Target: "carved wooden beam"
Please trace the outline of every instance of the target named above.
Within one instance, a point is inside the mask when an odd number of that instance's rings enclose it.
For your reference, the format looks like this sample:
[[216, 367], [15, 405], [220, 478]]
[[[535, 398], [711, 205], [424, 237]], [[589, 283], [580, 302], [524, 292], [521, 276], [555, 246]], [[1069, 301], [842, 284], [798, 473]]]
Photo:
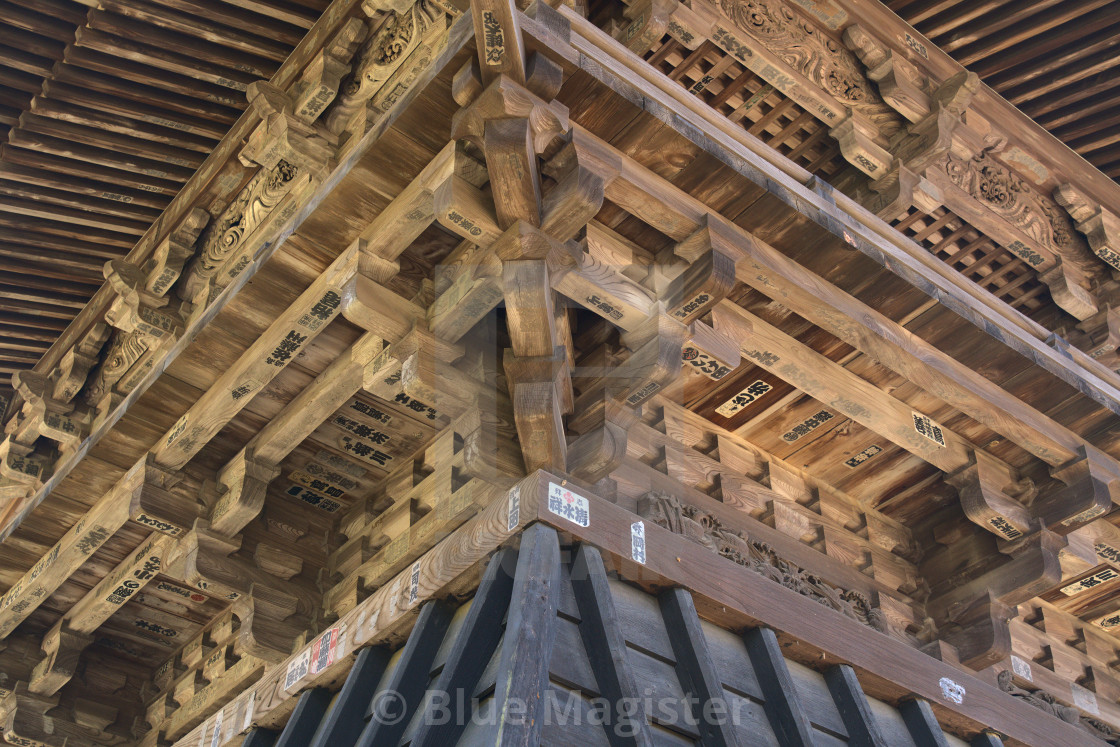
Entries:
[[[797, 11], [779, 0], [754, 1], [724, 0], [717, 2], [700, 1], [678, 6], [671, 11], [665, 28], [677, 39], [693, 50], [706, 39], [722, 48], [726, 53], [804, 108], [827, 125], [846, 159], [859, 170], [875, 179], [890, 171], [894, 159], [887, 149], [890, 139], [903, 127], [898, 115], [878, 94], [854, 55], [799, 18]], [[632, 25], [624, 34], [631, 34]]]
[[52, 376], [54, 383], [53, 398], [65, 402], [70, 402], [76, 397], [86, 383], [89, 373], [98, 362], [98, 355], [108, 338], [111, 330], [106, 323], [97, 323], [71, 348], [63, 356], [59, 362], [57, 370]]
[[1062, 578], [1059, 555], [1066, 543], [1065, 539], [1043, 529], [1026, 540], [1013, 555], [985, 571], [962, 580], [958, 574], [947, 580], [931, 579], [945, 589], [935, 588], [935, 594], [926, 602], [930, 613], [940, 625], [957, 625], [958, 634], [949, 633], [946, 640], [961, 649], [961, 662], [975, 669], [981, 669], [1005, 658], [1010, 653], [1010, 638], [1007, 632], [1007, 621], [1015, 614], [1014, 607], [1054, 587]]
[[253, 395], [262, 389], [312, 340], [337, 316], [341, 308], [345, 284], [354, 277], [357, 267], [358, 253], [353, 248], [342, 253], [269, 327], [230, 368], [226, 370], [151, 450], [157, 462], [175, 468], [181, 467], [250, 401]]
[[446, 44], [449, 24], [445, 4], [422, 0], [418, 2], [366, 2], [361, 5], [370, 19], [371, 30], [352, 58], [350, 73], [344, 78], [338, 95], [327, 111], [325, 123], [330, 132], [338, 134], [349, 131], [360, 134], [365, 126], [365, 113], [369, 108], [385, 111], [400, 94], [400, 89], [407, 89], [417, 76], [417, 69], [426, 67]]
[[199, 520], [178, 545], [168, 559], [163, 572], [178, 581], [234, 602], [234, 613], [241, 621], [238, 636], [241, 651], [255, 657], [274, 661], [287, 655], [293, 640], [314, 618], [319, 593], [307, 581], [277, 577], [252, 562], [233, 555], [240, 547], [240, 540], [226, 538], [210, 530], [205, 520]]
[[[181, 499], [173, 498], [166, 492], [180, 478], [177, 474], [158, 465], [149, 455], [144, 455], [72, 528], [19, 580], [0, 599], [0, 637], [5, 637], [60, 586], [106, 541], [130, 519], [143, 525], [173, 536], [181, 533], [187, 528], [178, 523], [183, 511]], [[169, 507], [173, 510], [165, 515], [163, 507]]]
[[515, 17], [517, 8], [512, 0], [475, 0], [471, 2], [480, 72], [484, 84], [504, 74], [522, 85], [526, 80], [526, 55], [520, 27]]
[[1056, 304], [1081, 321], [1097, 313], [1099, 304], [1090, 287], [1103, 269], [1090, 259], [1084, 240], [1075, 230], [1056, 202], [995, 157], [1005, 146], [991, 124], [976, 112], [969, 113], [966, 125], [962, 117], [980, 83], [975, 75], [962, 73], [936, 87], [902, 58], [891, 51], [858, 25], [847, 28], [844, 39], [860, 56], [885, 98], [912, 122], [891, 148], [898, 161], [891, 169], [882, 171], [860, 201], [889, 221], [915, 205], [928, 214], [942, 204], [1027, 263], [1050, 288]]

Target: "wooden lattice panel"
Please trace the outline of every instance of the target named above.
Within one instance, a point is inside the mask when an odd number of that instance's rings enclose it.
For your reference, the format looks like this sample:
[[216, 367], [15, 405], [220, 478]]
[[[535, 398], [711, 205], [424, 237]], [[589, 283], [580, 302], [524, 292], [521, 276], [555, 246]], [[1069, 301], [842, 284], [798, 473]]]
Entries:
[[893, 223], [894, 228], [923, 246], [932, 254], [998, 298], [1026, 313], [1036, 311], [1048, 301], [1047, 289], [1032, 267], [949, 210], [940, 207], [930, 215], [917, 208], [911, 208], [907, 216]]
[[836, 176], [847, 167], [837, 143], [829, 134], [826, 126], [811, 114], [726, 53], [712, 42], [706, 40], [695, 50], [690, 50], [668, 34], [646, 56], [647, 61], [671, 79], [679, 83], [718, 112], [810, 172], [827, 180]]

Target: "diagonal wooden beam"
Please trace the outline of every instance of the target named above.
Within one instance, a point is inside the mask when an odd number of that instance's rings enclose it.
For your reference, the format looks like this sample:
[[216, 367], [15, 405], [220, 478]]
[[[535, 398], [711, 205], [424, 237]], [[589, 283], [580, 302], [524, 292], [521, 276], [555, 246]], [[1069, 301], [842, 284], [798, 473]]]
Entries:
[[542, 524], [534, 524], [522, 534], [506, 626], [502, 643], [495, 688], [495, 711], [498, 721], [497, 744], [529, 747], [540, 744], [542, 727], [545, 721], [546, 698], [550, 687], [549, 672], [557, 634], [557, 611], [560, 603], [561, 567], [561, 551], [557, 531]]
[[602, 695], [614, 703], [622, 701], [633, 703], [635, 707], [627, 713], [619, 715], [620, 721], [605, 730], [612, 747], [634, 747], [652, 744], [651, 730], [642, 706], [642, 696], [634, 673], [629, 661], [626, 643], [600, 552], [593, 546], [585, 544], [579, 547], [571, 572], [571, 579], [581, 619], [579, 626], [580, 634]]
[[691, 594], [684, 588], [675, 588], [663, 592], [658, 599], [676, 662], [676, 673], [693, 709], [693, 717], [698, 724], [703, 744], [721, 747], [738, 747], [740, 742], [730, 718], [711, 718], [711, 714], [729, 714], [720, 676], [707, 643]]
[[915, 409], [730, 301], [723, 301], [713, 313], [714, 327], [738, 341], [743, 356], [754, 364], [780, 377], [815, 399], [836, 409], [857, 422], [942, 470], [950, 473], [967, 466], [971, 461], [972, 444], [954, 432], [941, 428], [943, 444], [924, 436], [915, 430]]
[[793, 747], [810, 747], [816, 743], [808, 716], [802, 704], [774, 631], [764, 626], [748, 631], [745, 637], [746, 647], [765, 698], [764, 708], [773, 729], [781, 744]]

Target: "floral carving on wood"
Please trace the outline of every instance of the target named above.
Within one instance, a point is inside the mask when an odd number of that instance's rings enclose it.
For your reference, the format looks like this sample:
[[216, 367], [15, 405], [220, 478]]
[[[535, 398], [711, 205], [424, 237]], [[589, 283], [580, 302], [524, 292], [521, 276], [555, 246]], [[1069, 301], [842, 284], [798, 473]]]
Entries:
[[766, 543], [752, 540], [742, 531], [726, 526], [716, 517], [671, 495], [658, 492], [649, 492], [639, 501], [638, 512], [645, 519], [706, 547], [724, 557], [848, 617], [881, 632], [889, 633], [887, 621], [881, 611], [873, 606], [868, 598], [858, 591], [842, 589], [782, 558]]
[[940, 164], [952, 182], [1040, 244], [1054, 249], [1055, 253], [1062, 254], [1068, 250], [1087, 250], [1084, 240], [1076, 233], [1068, 215], [1053, 201], [1030, 186], [1021, 177], [994, 161], [985, 151], [969, 160], [948, 152]]
[[148, 350], [150, 341], [148, 337], [138, 330], [127, 332], [118, 330], [99, 369], [87, 387], [84, 397], [87, 404], [96, 405], [113, 388]]
[[446, 14], [442, 7], [428, 0], [420, 0], [403, 13], [389, 11], [359, 48], [352, 63], [352, 72], [344, 81], [328, 117], [328, 128], [335, 133], [341, 131], [352, 116], [380, 90], [403, 64], [408, 55], [431, 37], [446, 28]]
[[263, 221], [290, 191], [300, 169], [281, 159], [276, 167], [270, 170], [260, 170], [221, 215], [220, 219], [211, 223], [203, 235], [201, 248], [189, 272], [185, 297], [190, 298], [217, 273], [224, 262]]
[[1072, 725], [1081, 727], [1098, 739], [1113, 745], [1120, 745], [1120, 733], [1107, 724], [1097, 719], [1082, 715], [1077, 708], [1063, 705], [1051, 694], [1043, 690], [1029, 691], [1013, 684], [1013, 670], [1007, 669], [997, 674], [997, 683], [1001, 690], [1024, 702]]
[[762, 0], [719, 0], [719, 7], [738, 28], [756, 39], [770, 51], [778, 55], [782, 62], [815, 83], [842, 103], [860, 112], [873, 122], [883, 136], [888, 138], [901, 129], [902, 121], [894, 110], [883, 101], [854, 55], [840, 43], [822, 32], [782, 3]]

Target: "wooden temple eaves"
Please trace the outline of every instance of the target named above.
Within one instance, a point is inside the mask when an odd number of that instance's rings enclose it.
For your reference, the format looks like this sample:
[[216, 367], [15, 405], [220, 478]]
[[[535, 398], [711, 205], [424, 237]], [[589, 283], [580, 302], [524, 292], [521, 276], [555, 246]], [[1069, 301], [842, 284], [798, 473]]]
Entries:
[[[248, 109], [129, 256], [104, 265], [105, 286], [35, 369], [18, 375], [1, 446], [0, 736], [17, 745], [303, 744], [345, 733], [352, 742], [469, 743], [486, 735], [505, 744], [572, 740], [571, 731], [515, 712], [522, 691], [535, 715], [558, 688], [619, 702], [648, 680], [678, 700], [750, 699], [757, 728], [783, 744], [814, 743], [817, 732], [860, 743], [1058, 744], [1116, 740], [1120, 729], [1120, 551], [1116, 419], [1120, 387], [1112, 356], [1113, 189], [1042, 149], [1048, 177], [1032, 180], [1008, 153], [1037, 143], [1030, 127], [1006, 126], [973, 75], [916, 60], [912, 46], [872, 34], [871, 10], [838, 4], [828, 19], [791, 3], [696, 0], [588, 6], [338, 0], [323, 12], [275, 76], [246, 85]], [[369, 691], [493, 692], [491, 726], [424, 719], [385, 725], [353, 693], [361, 681]], [[663, 718], [633, 711], [634, 742], [740, 743], [743, 725]], [[641, 609], [659, 622], [655, 641], [636, 637], [622, 617]], [[587, 743], [619, 743], [593, 729]]]

